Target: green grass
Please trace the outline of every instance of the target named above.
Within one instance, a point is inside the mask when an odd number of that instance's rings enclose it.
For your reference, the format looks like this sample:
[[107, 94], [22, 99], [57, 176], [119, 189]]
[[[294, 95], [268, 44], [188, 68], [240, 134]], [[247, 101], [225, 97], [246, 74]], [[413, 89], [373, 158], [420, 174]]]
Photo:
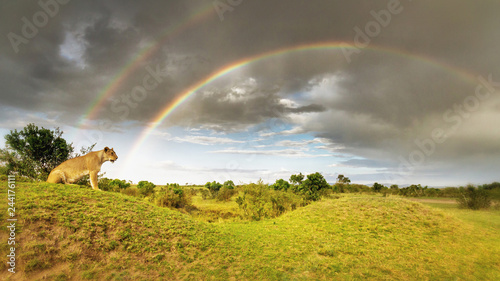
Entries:
[[[16, 237], [18, 244], [18, 274], [7, 273], [6, 263], [0, 264], [0, 280], [7, 280], [216, 280], [330, 280], [334, 279], [431, 280], [500, 280], [500, 235], [497, 211], [482, 211], [470, 213], [457, 209], [441, 209], [398, 198], [386, 198], [360, 195], [320, 201], [286, 214], [276, 219], [255, 222], [231, 220], [219, 223], [208, 223], [170, 209], [155, 206], [140, 199], [112, 192], [96, 192], [88, 189], [62, 185], [19, 183], [17, 187], [16, 207], [20, 227]], [[193, 202], [200, 209], [227, 212], [236, 211], [234, 202], [225, 203], [198, 200], [195, 196]], [[0, 181], [0, 220], [5, 224], [7, 206], [6, 183]], [[6, 243], [0, 242], [0, 255], [6, 257], [8, 249]], [[1, 227], [0, 241], [7, 241], [6, 227]]]
[[226, 202], [217, 201], [216, 199], [202, 199], [202, 196], [198, 194], [192, 197], [192, 204], [198, 209], [190, 214], [195, 218], [201, 221], [215, 223], [213, 222], [221, 223], [231, 221], [236, 221], [242, 219], [241, 212], [235, 200], [237, 195], [232, 197], [230, 201]]

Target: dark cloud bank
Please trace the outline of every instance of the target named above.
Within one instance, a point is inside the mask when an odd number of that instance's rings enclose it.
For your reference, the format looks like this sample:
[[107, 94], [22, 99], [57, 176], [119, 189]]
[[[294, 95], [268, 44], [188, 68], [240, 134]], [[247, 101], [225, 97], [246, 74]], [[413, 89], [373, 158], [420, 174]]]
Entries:
[[[347, 42], [355, 47], [346, 59], [345, 50], [320, 50], [291, 53], [256, 62], [223, 77], [202, 89], [176, 110], [163, 126], [205, 127], [225, 131], [242, 131], [275, 117], [315, 136], [328, 139], [343, 152], [365, 158], [368, 162], [351, 161], [350, 165], [377, 165], [376, 159], [384, 159], [379, 167], [410, 173], [420, 168], [425, 174], [437, 169], [445, 173], [473, 168], [478, 178], [493, 179], [490, 167], [497, 166], [500, 152], [499, 138], [500, 102], [498, 90], [500, 79], [498, 48], [500, 41], [498, 14], [500, 3], [493, 1], [297, 1], [241, 1], [237, 6], [225, 1], [69, 1], [44, 0], [38, 1], [3, 1], [0, 10], [0, 53], [1, 112], [2, 126], [6, 128], [32, 116], [48, 120], [48, 124], [75, 125], [98, 95], [149, 44], [162, 40], [156, 51], [141, 62], [96, 115], [98, 120], [110, 120], [119, 126], [129, 121], [141, 126], [188, 87], [223, 66], [242, 58], [291, 46], [330, 41]], [[149, 68], [164, 70], [163, 80], [130, 106], [134, 86], [143, 84]], [[212, 7], [210, 15], [165, 39], [164, 34], [204, 7]], [[469, 81], [454, 68], [471, 74]], [[375, 46], [400, 51], [396, 52], [375, 50]], [[130, 110], [118, 112], [118, 106], [128, 106]]]

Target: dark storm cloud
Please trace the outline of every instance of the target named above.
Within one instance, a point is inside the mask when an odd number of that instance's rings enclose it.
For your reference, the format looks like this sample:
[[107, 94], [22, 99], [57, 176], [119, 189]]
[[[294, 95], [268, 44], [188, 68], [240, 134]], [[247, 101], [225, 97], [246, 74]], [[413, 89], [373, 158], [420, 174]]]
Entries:
[[[469, 112], [473, 117], [465, 118], [455, 107], [474, 95], [478, 82], [465, 81], [453, 68], [464, 69], [475, 76], [492, 77], [493, 81], [500, 81], [499, 58], [497, 48], [500, 42], [498, 12], [500, 3], [495, 1], [400, 1], [396, 0], [378, 1], [245, 1], [220, 15], [211, 1], [73, 1], [55, 6], [56, 0], [41, 0], [55, 12], [28, 39], [24, 34], [26, 22], [33, 24], [34, 16], [47, 10], [35, 1], [4, 1], [0, 10], [1, 55], [0, 80], [2, 87], [2, 107], [27, 113], [50, 112], [50, 122], [73, 125], [85, 112], [95, 98], [140, 54], [154, 42], [162, 42], [153, 53], [141, 60], [130, 75], [117, 88], [115, 93], [98, 112], [97, 119], [110, 120], [120, 126], [120, 122], [131, 121], [143, 125], [188, 88], [223, 66], [243, 58], [287, 47], [326, 41], [348, 42], [358, 49], [338, 50], [320, 50], [285, 54], [250, 64], [201, 89], [164, 122], [164, 126], [210, 126], [219, 130], [243, 130], [272, 118], [280, 118], [301, 128], [299, 132], [310, 132], [344, 147], [346, 152], [369, 158], [407, 156], [416, 149], [415, 139], [431, 138], [433, 129], [442, 128], [448, 132], [457, 127], [450, 138], [433, 155], [442, 159], [454, 159], [460, 153], [471, 157], [485, 152], [498, 154], [497, 135], [487, 128], [498, 127], [498, 94], [479, 101], [479, 109]], [[134, 96], [135, 87], [142, 86], [151, 69], [159, 68], [166, 73], [159, 83], [140, 96]], [[171, 34], [191, 15], [208, 7], [212, 14]], [[394, 52], [370, 50], [375, 46], [400, 50], [398, 55]], [[23, 43], [12, 44], [11, 32], [23, 38]], [[0, 115], [4, 121], [12, 118], [3, 111]]]

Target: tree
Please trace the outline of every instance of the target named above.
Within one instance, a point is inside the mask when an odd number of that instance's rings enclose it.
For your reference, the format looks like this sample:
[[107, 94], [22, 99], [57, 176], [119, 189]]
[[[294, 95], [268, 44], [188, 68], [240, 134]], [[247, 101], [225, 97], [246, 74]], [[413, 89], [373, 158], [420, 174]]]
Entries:
[[40, 128], [32, 123], [30, 123], [20, 131], [15, 130], [11, 130], [9, 134], [5, 135], [6, 143], [6, 148], [0, 151], [0, 161], [5, 162], [9, 170], [18, 172], [21, 175], [32, 179], [41, 180], [45, 180], [52, 169], [61, 163], [70, 158], [73, 151], [73, 146], [60, 136], [64, 133], [57, 128], [53, 131], [42, 127]]
[[373, 189], [375, 192], [379, 192], [383, 190], [381, 189], [387, 188], [384, 185], [380, 184], [377, 182], [376, 181], [373, 185]]
[[349, 178], [344, 176], [345, 175], [339, 174], [337, 178], [337, 182], [340, 183], [347, 184], [351, 183], [351, 180]]
[[223, 185], [215, 181], [211, 182], [213, 183], [207, 182], [205, 185], [205, 187], [209, 189], [212, 198], [216, 198], [217, 194], [221, 188], [222, 186]]
[[306, 199], [315, 201], [319, 200], [321, 196], [319, 192], [320, 190], [325, 189], [330, 187], [327, 182], [323, 175], [318, 172], [316, 172], [316, 173], [308, 175], [306, 181], [305, 179], [301, 185], [302, 187], [301, 189], [304, 194]]
[[235, 187], [235, 185], [233, 181], [231, 180], [226, 180], [228, 181], [224, 182], [223, 187], [227, 189], [234, 189]]
[[273, 185], [269, 186], [275, 190], [279, 190], [286, 191], [290, 188], [290, 186], [289, 182], [288, 182], [283, 179], [278, 179], [280, 180], [276, 180], [276, 181]]
[[345, 190], [350, 190], [350, 186], [348, 185], [352, 182], [351, 181], [348, 177], [346, 177], [340, 173], [337, 178], [337, 182], [335, 184], [333, 188], [334, 192], [338, 192], [343, 193], [347, 191]]
[[390, 186], [391, 193], [394, 194], [398, 194], [399, 190], [399, 186], [396, 184], [394, 184]]
[[294, 184], [301, 185], [304, 178], [304, 174], [303, 176], [300, 172], [298, 175], [291, 175], [290, 180], [291, 183]]

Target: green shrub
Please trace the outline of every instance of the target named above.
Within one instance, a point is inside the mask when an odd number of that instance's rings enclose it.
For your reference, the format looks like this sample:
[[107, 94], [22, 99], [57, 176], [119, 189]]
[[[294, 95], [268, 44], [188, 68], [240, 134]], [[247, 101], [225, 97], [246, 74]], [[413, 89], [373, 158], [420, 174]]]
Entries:
[[461, 191], [460, 197], [456, 200], [461, 208], [466, 208], [474, 210], [490, 208], [491, 204], [491, 200], [487, 191], [483, 188], [478, 188], [471, 185], [467, 185], [469, 186], [460, 189]]
[[235, 187], [235, 185], [233, 181], [229, 180], [225, 182], [224, 181], [223, 187], [229, 189], [234, 189]]
[[305, 205], [304, 199], [300, 196], [291, 192], [278, 191], [270, 188], [260, 180], [257, 184], [251, 183], [253, 184], [246, 185], [241, 188], [243, 195], [238, 197], [236, 201], [246, 218], [254, 220], [259, 220], [263, 218], [271, 218], [276, 217], [288, 211], [296, 209], [298, 207]]
[[140, 194], [144, 196], [148, 196], [154, 193], [154, 188], [156, 187], [153, 183], [146, 181], [140, 181], [137, 186], [138, 189]]
[[223, 185], [215, 181], [212, 182], [207, 182], [205, 185], [206, 189], [207, 187], [210, 192], [211, 196], [212, 199], [216, 198], [219, 191], [222, 187]]
[[291, 188], [289, 187], [291, 186], [289, 182], [283, 179], [278, 179], [272, 186], [271, 184], [271, 188], [275, 189], [273, 190], [279, 190], [286, 191]]
[[155, 195], [155, 204], [162, 207], [179, 208], [184, 208], [191, 205], [192, 202], [191, 193], [186, 191], [179, 187], [169, 187], [167, 188], [162, 188], [162, 190]]
[[332, 187], [333, 192], [338, 193], [344, 193], [348, 191], [350, 189], [346, 188], [348, 187], [348, 184], [336, 182]]
[[125, 180], [114, 179], [109, 183], [111, 187], [115, 190], [119, 190], [124, 189], [130, 187], [131, 184], [130, 183], [125, 181]]
[[237, 192], [234, 188], [222, 187], [217, 194], [216, 199], [218, 201], [230, 201], [231, 197], [237, 193]]
[[114, 179], [112, 180], [108, 178], [100, 178], [98, 184], [98, 185], [101, 190], [119, 192], [119, 191], [127, 188], [130, 187], [130, 183], [129, 183], [124, 180]]

